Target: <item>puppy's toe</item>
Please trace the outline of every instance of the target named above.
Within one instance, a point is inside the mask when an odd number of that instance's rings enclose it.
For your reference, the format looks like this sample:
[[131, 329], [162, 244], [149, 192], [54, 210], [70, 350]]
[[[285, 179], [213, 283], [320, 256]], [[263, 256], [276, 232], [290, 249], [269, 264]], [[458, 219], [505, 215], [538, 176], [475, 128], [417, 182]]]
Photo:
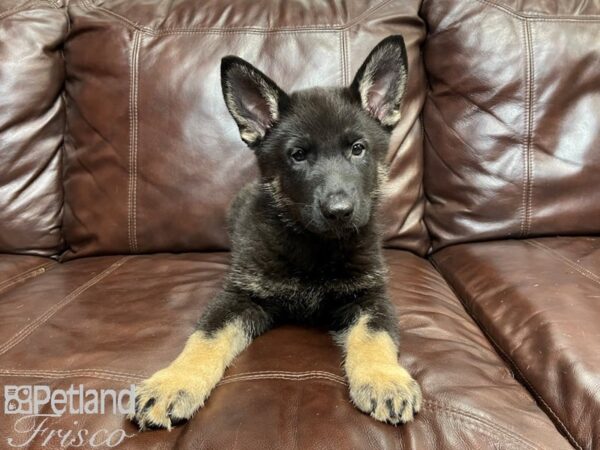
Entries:
[[368, 376], [361, 380], [350, 380], [350, 395], [353, 402], [359, 410], [369, 414], [377, 420], [394, 424], [402, 424], [412, 421], [416, 413], [420, 410], [422, 402], [422, 394], [417, 382], [403, 369], [399, 366], [395, 367], [375, 367], [371, 368]]
[[137, 423], [141, 430], [159, 428], [166, 428], [170, 430], [172, 426], [176, 425], [190, 418], [199, 407], [201, 407], [207, 395], [198, 389], [198, 384], [194, 378], [180, 373], [172, 373], [167, 369], [163, 369], [136, 387], [135, 413], [128, 417]]

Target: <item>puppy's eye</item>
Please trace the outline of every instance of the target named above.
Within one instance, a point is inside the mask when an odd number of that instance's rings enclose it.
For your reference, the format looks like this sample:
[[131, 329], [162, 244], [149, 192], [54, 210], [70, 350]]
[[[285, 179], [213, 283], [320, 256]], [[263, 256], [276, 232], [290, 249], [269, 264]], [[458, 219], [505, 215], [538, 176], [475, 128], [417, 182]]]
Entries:
[[305, 150], [300, 148], [295, 148], [292, 152], [290, 156], [296, 162], [301, 162], [306, 160], [307, 155]]
[[352, 145], [351, 152], [353, 156], [360, 156], [365, 152], [366, 148], [364, 144], [360, 142], [356, 142]]

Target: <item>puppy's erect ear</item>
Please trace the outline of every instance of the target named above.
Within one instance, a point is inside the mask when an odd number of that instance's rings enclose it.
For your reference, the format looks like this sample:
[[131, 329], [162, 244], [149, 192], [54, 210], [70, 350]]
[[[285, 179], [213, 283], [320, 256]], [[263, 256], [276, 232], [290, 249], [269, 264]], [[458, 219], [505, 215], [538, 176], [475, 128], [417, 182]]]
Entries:
[[252, 147], [259, 143], [267, 131], [278, 121], [281, 107], [287, 100], [287, 95], [269, 78], [249, 63], [240, 58], [233, 56], [227, 56], [221, 60], [221, 83], [225, 102], [230, 113], [237, 123], [242, 140]]
[[359, 98], [363, 108], [367, 110], [369, 114], [385, 126], [392, 127], [396, 125], [400, 119], [400, 107], [406, 89], [407, 81], [408, 67], [405, 44], [401, 35], [395, 35], [382, 40], [371, 52], [359, 69], [350, 87], [353, 94]]

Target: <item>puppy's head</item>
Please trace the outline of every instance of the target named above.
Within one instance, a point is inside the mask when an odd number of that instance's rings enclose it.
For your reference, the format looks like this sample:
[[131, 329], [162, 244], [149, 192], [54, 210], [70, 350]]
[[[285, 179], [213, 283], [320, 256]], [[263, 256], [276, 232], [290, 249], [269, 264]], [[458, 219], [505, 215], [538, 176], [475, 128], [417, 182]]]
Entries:
[[246, 61], [232, 56], [224, 57], [221, 66], [221, 80], [225, 102], [239, 129], [241, 137], [256, 154], [263, 184], [285, 216], [311, 232], [327, 237], [340, 237], [358, 230], [369, 222], [385, 173], [385, 158], [388, 147], [390, 132], [400, 119], [400, 108], [407, 81], [407, 63], [404, 42], [401, 36], [392, 36], [379, 43], [372, 51], [358, 71], [351, 85], [344, 88], [314, 88], [287, 94], [272, 80]]

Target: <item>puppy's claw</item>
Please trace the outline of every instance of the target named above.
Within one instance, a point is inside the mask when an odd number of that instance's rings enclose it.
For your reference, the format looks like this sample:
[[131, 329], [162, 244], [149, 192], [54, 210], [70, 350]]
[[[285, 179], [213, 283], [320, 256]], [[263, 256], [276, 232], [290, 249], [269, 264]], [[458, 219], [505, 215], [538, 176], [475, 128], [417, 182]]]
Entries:
[[402, 424], [412, 421], [415, 415], [421, 409], [422, 397], [421, 391], [418, 385], [402, 367], [372, 368], [370, 379], [361, 380], [360, 384], [350, 382], [350, 395], [353, 402], [359, 410], [369, 414], [377, 420], [393, 424]]
[[137, 395], [135, 403], [135, 413], [128, 418], [136, 423], [141, 431], [148, 429], [161, 428], [171, 430], [174, 425], [190, 418], [203, 403], [209, 392], [195, 376], [168, 368], [160, 371], [137, 386]]

